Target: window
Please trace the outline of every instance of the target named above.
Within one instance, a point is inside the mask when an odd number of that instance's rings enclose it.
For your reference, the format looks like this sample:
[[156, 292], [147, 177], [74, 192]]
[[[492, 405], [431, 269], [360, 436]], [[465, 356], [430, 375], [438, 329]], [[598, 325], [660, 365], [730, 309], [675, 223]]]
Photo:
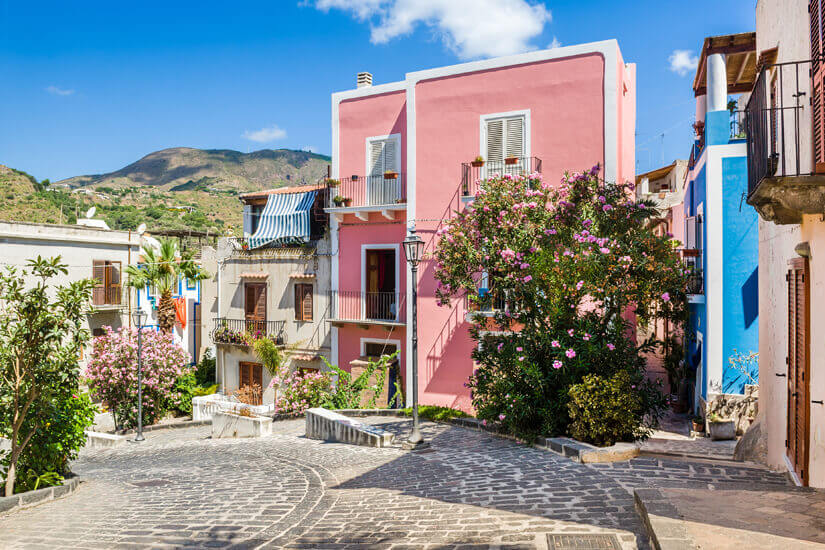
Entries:
[[243, 230], [245, 234], [252, 235], [256, 232], [264, 207], [264, 205], [254, 205], [246, 204], [243, 209]]
[[391, 355], [396, 352], [397, 348], [395, 344], [380, 342], [364, 342], [364, 356], [377, 360], [383, 355]]
[[262, 378], [262, 366], [260, 363], [244, 362], [239, 362], [239, 389], [250, 387], [256, 387], [257, 391], [253, 397], [257, 402], [250, 404], [257, 405], [261, 405], [261, 390], [263, 389]]
[[121, 271], [121, 262], [104, 260], [93, 260], [93, 277], [95, 284], [93, 291], [93, 305], [97, 306], [106, 305], [120, 305], [122, 296], [120, 283]]
[[400, 135], [394, 134], [390, 136], [371, 138], [367, 138], [367, 205], [376, 205], [393, 204], [402, 197], [401, 188], [401, 181], [399, 176], [384, 177], [388, 172], [399, 173], [400, 169]]
[[295, 316], [296, 321], [313, 321], [313, 285], [306, 283], [295, 283], [295, 298], [294, 302]]
[[528, 155], [526, 142], [527, 126], [527, 114], [519, 114], [519, 115], [483, 118], [483, 132], [484, 148], [486, 152], [485, 158], [491, 169], [500, 171], [505, 159], [511, 157], [516, 157], [520, 159]]

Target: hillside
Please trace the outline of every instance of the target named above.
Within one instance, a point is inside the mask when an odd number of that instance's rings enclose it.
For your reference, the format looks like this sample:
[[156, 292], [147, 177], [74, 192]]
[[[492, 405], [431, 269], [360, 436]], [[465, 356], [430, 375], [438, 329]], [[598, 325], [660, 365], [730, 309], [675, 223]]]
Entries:
[[105, 219], [112, 229], [134, 229], [144, 221], [151, 230], [184, 228], [224, 233], [241, 227], [242, 209], [237, 197], [241, 193], [288, 185], [316, 182], [326, 174], [329, 157], [308, 152], [283, 149], [258, 151], [247, 154], [229, 150], [204, 150], [188, 148], [173, 148], [154, 152], [119, 170], [105, 174], [78, 176], [50, 184], [46, 181], [39, 183], [29, 175], [0, 165], [0, 190], [5, 200], [0, 201], [0, 219], [24, 220], [57, 223], [61, 220], [61, 206], [65, 223], [72, 223], [92, 205], [97, 207], [97, 217]]

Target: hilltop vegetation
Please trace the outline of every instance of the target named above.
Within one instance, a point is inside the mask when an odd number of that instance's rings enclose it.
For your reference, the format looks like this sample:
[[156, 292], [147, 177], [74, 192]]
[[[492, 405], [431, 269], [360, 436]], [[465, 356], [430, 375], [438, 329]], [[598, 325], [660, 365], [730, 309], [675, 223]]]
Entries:
[[182, 228], [226, 233], [241, 226], [242, 209], [237, 197], [241, 193], [304, 183], [314, 183], [326, 174], [329, 157], [303, 151], [267, 150], [246, 154], [235, 151], [176, 148], [155, 152], [118, 171], [101, 175], [79, 176], [53, 183], [46, 180], [39, 182], [27, 173], [0, 165], [0, 219], [8, 220], [74, 224], [92, 205], [97, 208], [96, 218], [103, 218], [112, 229], [135, 229], [142, 223], [146, 223], [150, 230]]

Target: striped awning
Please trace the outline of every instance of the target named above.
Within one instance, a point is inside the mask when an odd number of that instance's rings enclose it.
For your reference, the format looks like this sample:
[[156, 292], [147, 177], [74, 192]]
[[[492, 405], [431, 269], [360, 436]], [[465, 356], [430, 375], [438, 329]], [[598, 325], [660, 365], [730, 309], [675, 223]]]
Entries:
[[315, 201], [317, 191], [310, 192], [270, 195], [262, 212], [256, 232], [248, 240], [250, 248], [259, 248], [273, 243], [308, 242], [310, 235], [310, 210]]

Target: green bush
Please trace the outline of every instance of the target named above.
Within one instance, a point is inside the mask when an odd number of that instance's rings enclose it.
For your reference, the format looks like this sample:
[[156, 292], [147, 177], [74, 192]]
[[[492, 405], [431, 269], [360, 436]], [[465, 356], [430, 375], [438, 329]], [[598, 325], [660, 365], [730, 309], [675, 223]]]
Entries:
[[650, 432], [643, 422], [645, 414], [651, 406], [654, 410], [661, 410], [665, 403], [649, 403], [652, 388], [648, 382], [643, 380], [635, 382], [627, 372], [621, 370], [608, 379], [592, 374], [584, 377], [581, 383], [572, 386], [569, 391], [570, 400], [568, 405], [571, 422], [569, 426], [570, 435], [576, 439], [600, 446], [608, 446], [620, 441], [630, 441], [646, 438]]
[[216, 360], [212, 353], [212, 349], [207, 349], [203, 355], [200, 361], [196, 366], [194, 374], [196, 381], [198, 385], [206, 387], [214, 385], [216, 382]]
[[[333, 388], [324, 398], [323, 407], [329, 409], [356, 409], [361, 408], [362, 395], [364, 391], [371, 391], [372, 395], [365, 408], [375, 408], [378, 395], [382, 392], [390, 365], [398, 355], [398, 351], [390, 355], [382, 355], [377, 361], [369, 360], [367, 368], [357, 377], [353, 380], [351, 373], [331, 364], [322, 356], [322, 360], [337, 378]], [[373, 373], [377, 374], [375, 384], [368, 384]]]
[[[424, 405], [419, 405], [418, 412], [420, 417], [434, 421], [443, 421], [458, 418], [464, 418], [469, 417], [469, 415], [460, 410], [454, 409], [447, 407]], [[412, 416], [412, 406], [401, 410], [401, 413], [406, 416]]]

